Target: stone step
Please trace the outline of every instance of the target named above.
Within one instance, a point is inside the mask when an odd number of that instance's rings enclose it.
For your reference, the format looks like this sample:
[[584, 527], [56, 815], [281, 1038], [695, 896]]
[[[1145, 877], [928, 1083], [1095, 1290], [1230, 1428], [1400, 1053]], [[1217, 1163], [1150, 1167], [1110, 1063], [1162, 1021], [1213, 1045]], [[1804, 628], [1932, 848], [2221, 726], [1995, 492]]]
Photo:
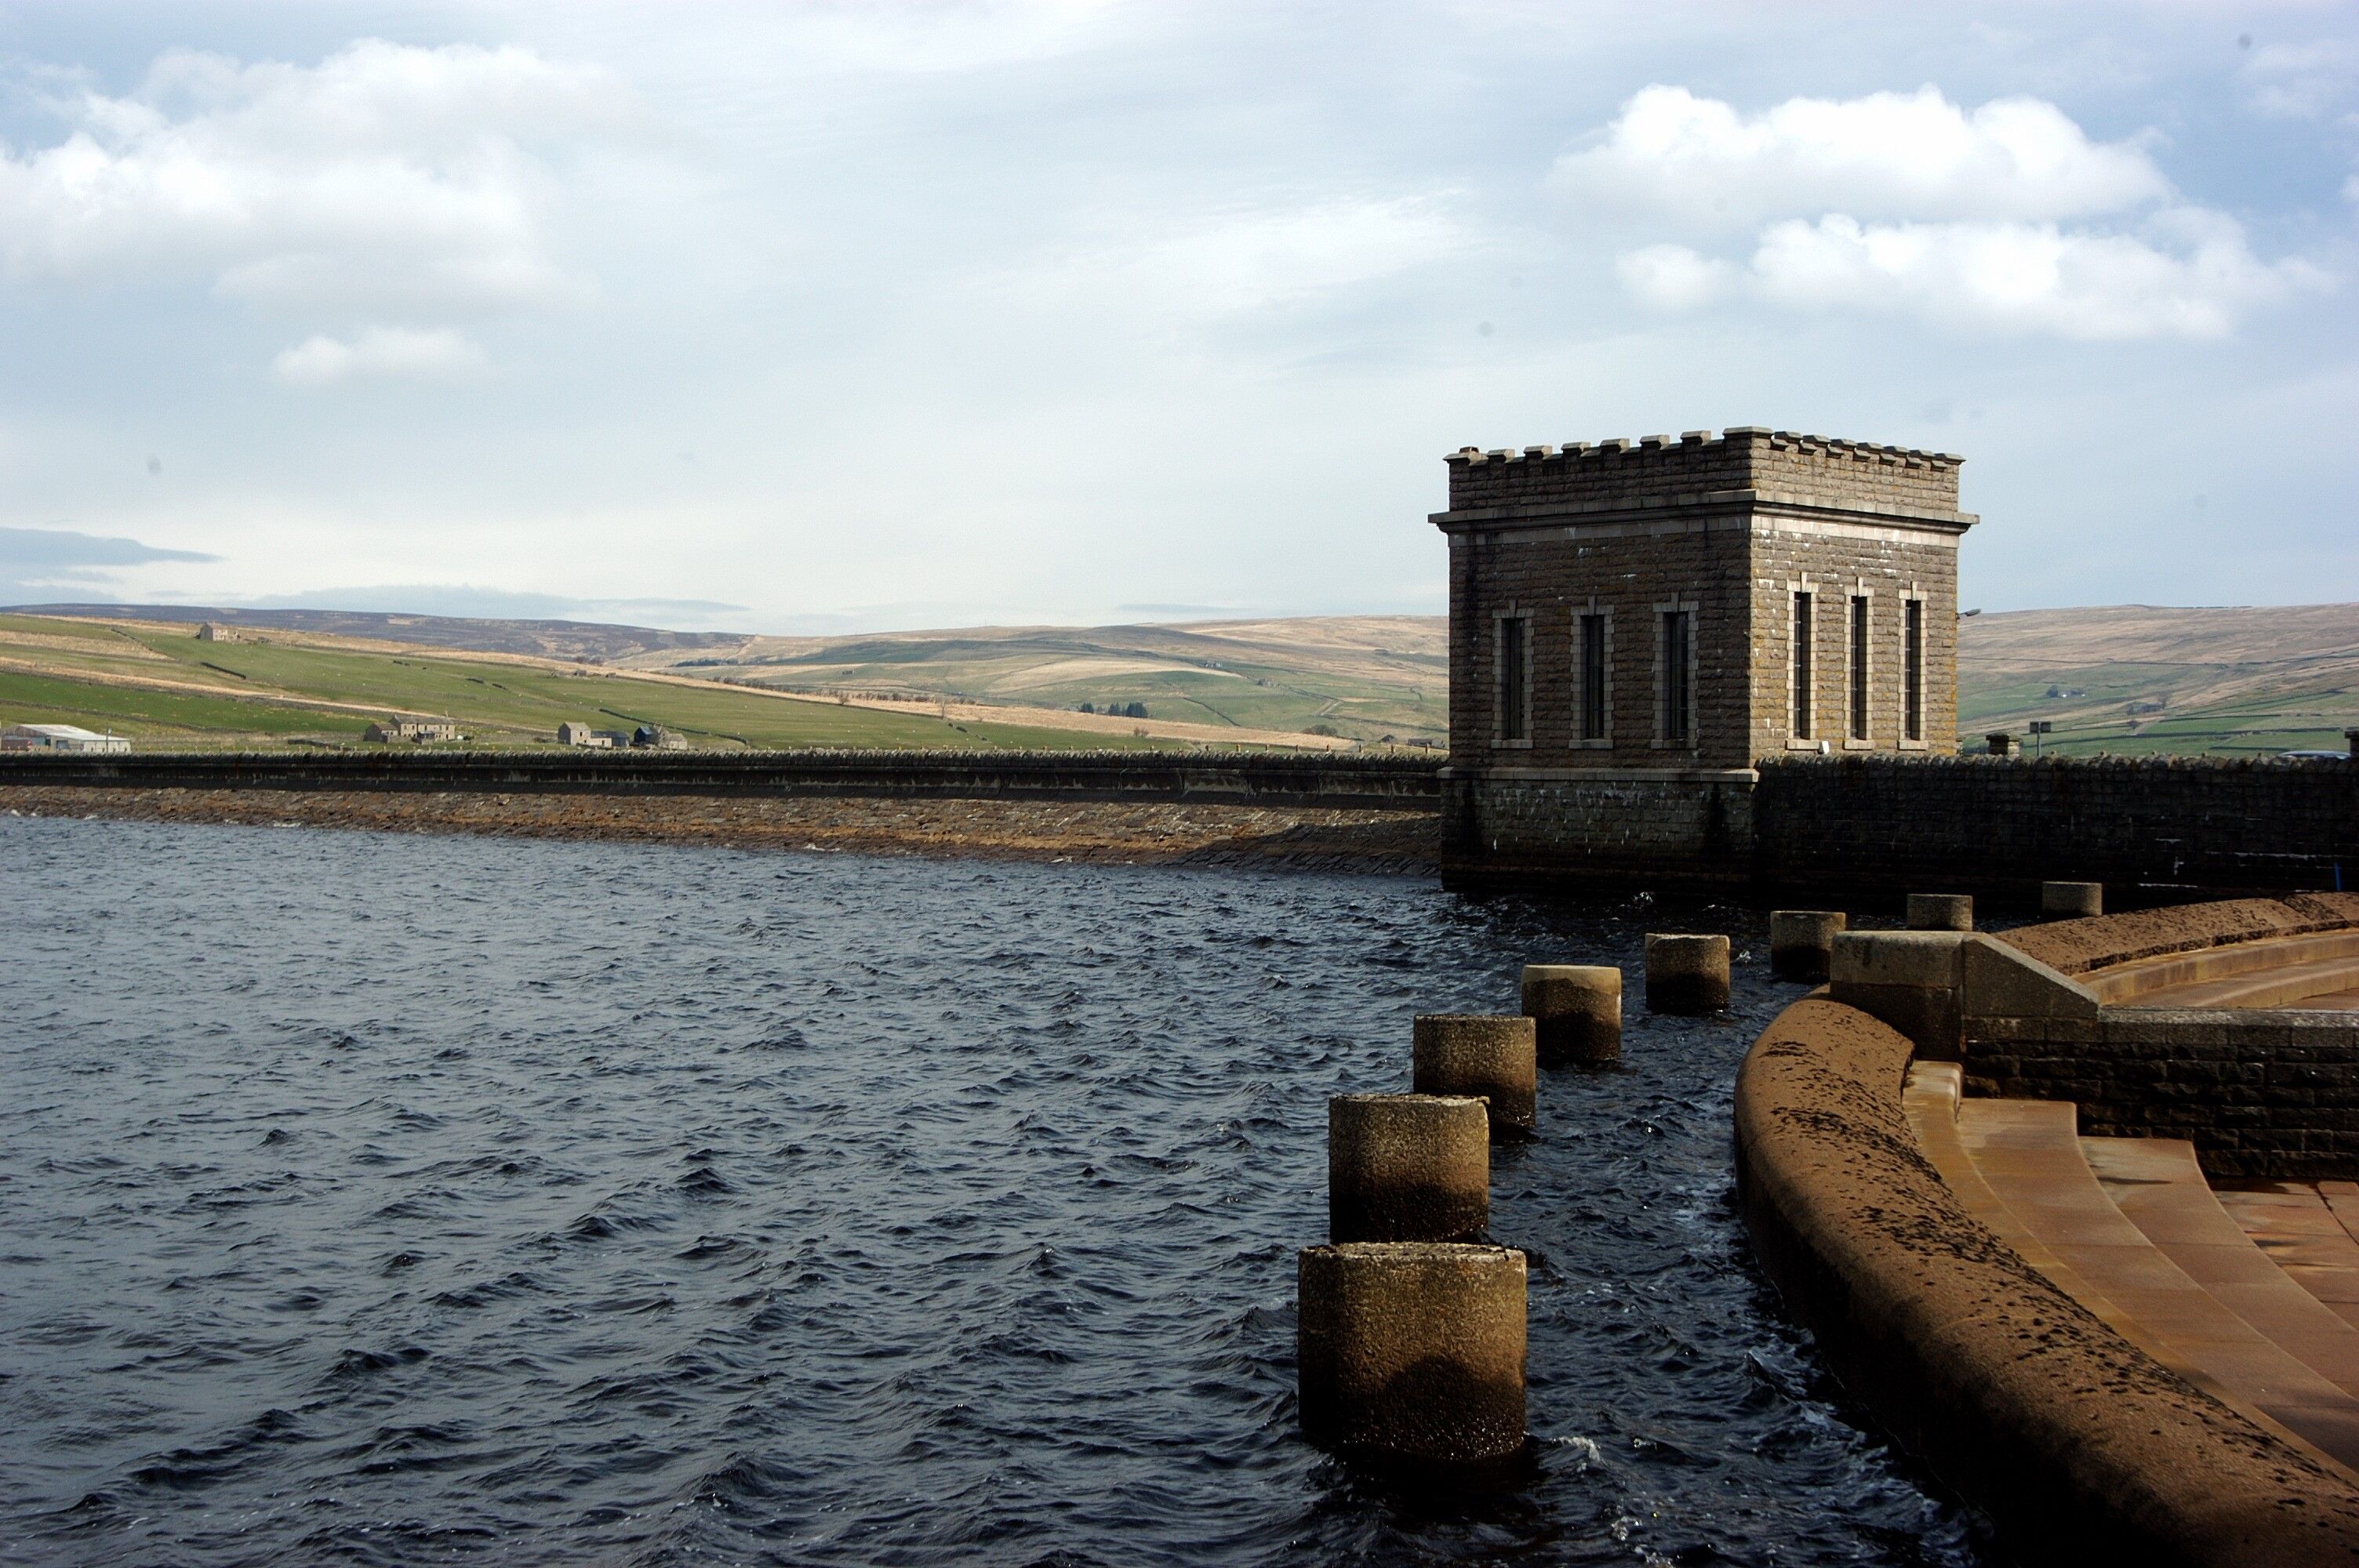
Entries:
[[2359, 1327], [2359, 1244], [2321, 1188], [2329, 1186], [2353, 1189], [2344, 1201], [2359, 1197], [2359, 1185], [2348, 1183], [2253, 1183], [2214, 1189], [2217, 1201], [2260, 1249], [2282, 1271], [2348, 1323]]
[[2211, 1294], [2265, 1336], [2354, 1396], [2359, 1398], [2359, 1331], [2272, 1261], [2212, 1192], [2197, 1162], [2193, 1144], [2183, 1140], [2083, 1138], [2080, 1147], [2104, 1193], [2144, 1236]]
[[2359, 1400], [2273, 1341], [2212, 1294], [2136, 1226], [2101, 1187], [2077, 1137], [2076, 1107], [2061, 1101], [1967, 1099], [1958, 1105], [1957, 1133], [1977, 1173], [1995, 1195], [2058, 1260], [2137, 1328], [2132, 1342], [2158, 1349], [2164, 1364], [2201, 1373], [2198, 1382], [2268, 1418], [2345, 1465], [2359, 1465]]
[[[2054, 1255], [2005, 1205], [1980, 1174], [1959, 1133], [1957, 1119], [1962, 1098], [1962, 1069], [1959, 1064], [1919, 1061], [1910, 1065], [1904, 1087], [1903, 1105], [1921, 1151], [1956, 1196], [1962, 1207], [1997, 1235], [2002, 1241], [2093, 1313], [2151, 1355], [2165, 1356], [2167, 1348], [2153, 1343], [2094, 1287]], [[2183, 1376], [2193, 1369], [2174, 1364]]]

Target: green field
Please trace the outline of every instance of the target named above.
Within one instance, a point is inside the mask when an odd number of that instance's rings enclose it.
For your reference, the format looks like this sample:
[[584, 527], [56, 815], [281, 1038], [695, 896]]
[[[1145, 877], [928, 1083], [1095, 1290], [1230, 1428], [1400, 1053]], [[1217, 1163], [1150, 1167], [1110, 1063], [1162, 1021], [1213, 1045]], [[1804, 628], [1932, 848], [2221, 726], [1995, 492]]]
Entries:
[[[2210, 670], [2141, 665], [2131, 668], [2095, 666], [2060, 671], [2052, 679], [1978, 684], [1962, 691], [1960, 730], [1964, 750], [1979, 750], [1986, 731], [2005, 730], [2030, 746], [2029, 723], [2043, 719], [2054, 727], [2039, 744], [2049, 753], [2273, 755], [2290, 750], [2345, 751], [2344, 727], [2359, 723], [2359, 702], [2343, 687], [2293, 683], [2278, 689], [2216, 701], [2169, 699], [2171, 688], [2200, 688]], [[2159, 711], [2130, 716], [2128, 704], [2158, 700], [2165, 704]], [[2087, 693], [2085, 697], [2048, 697], [2050, 688]]]
[[[658, 646], [669, 633], [645, 633], [605, 665], [559, 662], [521, 652], [510, 622], [433, 622], [433, 645], [375, 643], [291, 627], [245, 626], [236, 643], [200, 643], [188, 623], [0, 616], [0, 723], [61, 721], [132, 736], [144, 746], [355, 745], [372, 718], [426, 715], [458, 719], [477, 746], [553, 744], [556, 725], [571, 719], [607, 730], [660, 724], [700, 746], [1183, 750], [1196, 742], [1043, 724], [1043, 710], [1145, 706], [1152, 721], [1431, 744], [1447, 739], [1447, 624], [1437, 617], [1353, 617], [1087, 628], [1017, 627], [829, 638], [708, 637], [691, 646]], [[2040, 749], [2060, 753], [2271, 755], [2291, 750], [2343, 751], [2343, 729], [2359, 725], [2359, 605], [2175, 610], [2129, 606], [1984, 614], [1960, 622], [1960, 740], [1972, 752], [1993, 729], [2027, 740], [2033, 720], [2054, 726]], [[762, 689], [964, 700], [1006, 710], [1011, 721], [947, 718], [773, 695]], [[204, 693], [157, 689], [172, 681], [230, 688]], [[466, 638], [479, 634], [490, 651], [468, 653]]]
[[2033, 721], [2052, 726], [2038, 749], [2054, 754], [2273, 756], [2292, 750], [2345, 752], [2344, 729], [2359, 725], [2359, 605], [2192, 608], [2128, 606], [1997, 613], [1961, 622], [1959, 730], [1964, 751], [1980, 751], [1986, 732], [2005, 730], [2028, 744]]
[[[42, 668], [0, 668], [0, 724], [62, 721], [161, 746], [214, 748], [310, 742], [356, 746], [373, 719], [425, 715], [457, 719], [473, 746], [554, 745], [556, 726], [570, 719], [613, 730], [650, 724], [676, 730], [697, 746], [774, 748], [844, 747], [895, 749], [1135, 749], [1180, 744], [1128, 735], [1092, 735], [1013, 724], [951, 720], [723, 688], [689, 687], [618, 672], [436, 656], [431, 651], [397, 654], [274, 641], [199, 642], [188, 628], [147, 624], [96, 625], [24, 616], [0, 616], [0, 656]], [[239, 694], [194, 693], [111, 684], [104, 677], [230, 686]]]

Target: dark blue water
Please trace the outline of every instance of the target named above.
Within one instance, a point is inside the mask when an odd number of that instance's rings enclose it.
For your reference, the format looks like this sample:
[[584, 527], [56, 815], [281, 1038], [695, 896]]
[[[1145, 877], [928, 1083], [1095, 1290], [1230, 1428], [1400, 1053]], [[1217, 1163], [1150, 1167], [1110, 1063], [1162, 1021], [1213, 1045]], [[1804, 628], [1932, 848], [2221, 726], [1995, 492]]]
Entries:
[[1519, 1495], [1452, 1500], [1356, 1475], [1299, 1439], [1292, 1390], [1294, 1250], [1323, 1238], [1324, 1104], [1330, 1093], [1404, 1087], [1414, 1011], [1511, 1009], [1525, 961], [1636, 958], [1647, 923], [1730, 930], [1759, 955], [1757, 918], [1736, 911], [1472, 904], [1419, 881], [935, 862], [470, 838], [0, 818], [0, 1557], [10, 1563], [1219, 1563], [1488, 1562], [1973, 1563], [1966, 1522], [1830, 1403], [1803, 1337], [1776, 1319], [1732, 1211], [1727, 1101], [1734, 1065], [1760, 1024], [1790, 993], [1746, 965], [1734, 1014], [1708, 1023], [1630, 1017], [1624, 1072], [1545, 1077], [1540, 1142], [1497, 1159], [1494, 1234], [1533, 1250], [1530, 1405], [1537, 1471]]

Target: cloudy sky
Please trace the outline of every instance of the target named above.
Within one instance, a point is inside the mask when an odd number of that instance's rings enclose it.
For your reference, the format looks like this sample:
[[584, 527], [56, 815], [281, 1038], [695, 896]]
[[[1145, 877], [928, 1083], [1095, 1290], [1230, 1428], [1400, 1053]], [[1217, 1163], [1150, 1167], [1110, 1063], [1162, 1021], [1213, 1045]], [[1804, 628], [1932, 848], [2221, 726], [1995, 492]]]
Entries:
[[0, 9], [0, 601], [124, 600], [576, 616], [766, 631], [1440, 609], [1445, 553], [1423, 516], [1442, 505], [1444, 451], [1756, 424], [1965, 453], [1969, 604], [2302, 602], [2359, 598], [2359, 9], [2351, 5], [1715, 5], [1118, 3], [698, 5], [84, 3]]

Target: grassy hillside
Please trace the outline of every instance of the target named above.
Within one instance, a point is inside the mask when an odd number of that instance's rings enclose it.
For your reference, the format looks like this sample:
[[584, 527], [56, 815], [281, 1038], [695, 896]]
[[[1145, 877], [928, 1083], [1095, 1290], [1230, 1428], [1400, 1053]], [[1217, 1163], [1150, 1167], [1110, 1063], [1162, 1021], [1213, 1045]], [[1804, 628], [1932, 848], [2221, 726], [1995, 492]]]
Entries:
[[1089, 628], [988, 628], [832, 638], [748, 638], [736, 649], [652, 652], [625, 659], [625, 665], [808, 692], [886, 692], [1070, 708], [1143, 706], [1151, 717], [1219, 727], [1328, 733], [1369, 742], [1447, 740], [1446, 622], [1440, 617], [1332, 618]]
[[124, 734], [155, 746], [228, 747], [297, 742], [354, 745], [373, 719], [400, 716], [456, 718], [477, 746], [553, 744], [556, 725], [571, 719], [605, 730], [657, 723], [711, 746], [939, 748], [1143, 747], [1180, 743], [1116, 730], [1086, 734], [969, 716], [879, 710], [539, 660], [360, 643], [316, 634], [279, 633], [269, 642], [200, 643], [188, 625], [0, 615], [0, 723], [63, 722]]
[[2345, 750], [2343, 729], [2359, 726], [2359, 604], [2287, 607], [2166, 608], [2126, 606], [1983, 614], [1960, 623], [1961, 736], [1967, 749], [1980, 749], [1983, 733], [2000, 729], [2025, 737], [2030, 720], [2046, 719], [2055, 727], [2044, 747], [2065, 753], [2267, 755], [2296, 749]]
[[[835, 638], [672, 637], [645, 629], [588, 629], [582, 636], [523, 622], [434, 621], [432, 646], [393, 640], [419, 619], [379, 616], [361, 624], [388, 635], [332, 635], [303, 627], [243, 628], [239, 643], [198, 643], [189, 623], [0, 614], [0, 722], [61, 720], [171, 745], [353, 743], [372, 719], [402, 715], [457, 718], [479, 744], [544, 744], [568, 718], [612, 730], [661, 723], [704, 745], [1102, 747], [1315, 744], [1314, 730], [1370, 743], [1446, 740], [1446, 622], [1438, 617], [1360, 617], [1090, 628], [988, 628]], [[2359, 604], [2256, 609], [2104, 608], [1977, 615], [1961, 622], [1961, 736], [1972, 750], [1995, 728], [2023, 735], [2035, 718], [2055, 725], [2048, 748], [2067, 752], [2269, 754], [2291, 749], [2343, 750], [2344, 727], [2359, 727]], [[600, 646], [616, 662], [586, 664], [516, 652], [520, 641], [538, 646]], [[1148, 711], [1145, 722], [1081, 716], [1136, 703]]]
[[553, 620], [470, 618], [324, 610], [264, 610], [192, 606], [43, 604], [8, 607], [1, 614], [136, 621], [184, 626], [192, 633], [198, 623], [210, 621], [264, 637], [285, 632], [323, 633], [347, 639], [603, 663], [650, 651], [734, 647], [745, 640], [742, 634], [679, 632], [635, 626]]

